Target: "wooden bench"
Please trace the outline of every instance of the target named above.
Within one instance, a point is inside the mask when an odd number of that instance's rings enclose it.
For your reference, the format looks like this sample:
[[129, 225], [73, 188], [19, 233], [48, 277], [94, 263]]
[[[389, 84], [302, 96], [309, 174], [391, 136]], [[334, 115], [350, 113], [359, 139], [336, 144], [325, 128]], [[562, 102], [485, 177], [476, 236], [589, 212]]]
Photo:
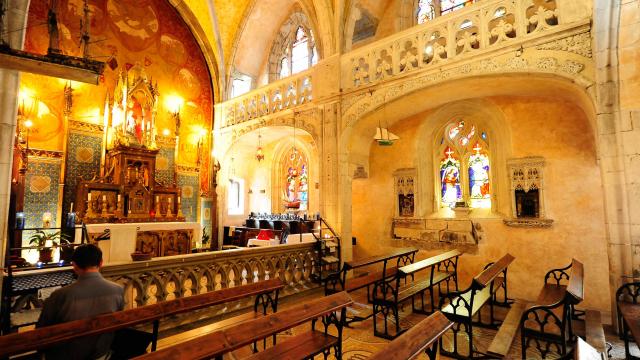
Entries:
[[[452, 351], [445, 350], [441, 343], [441, 354], [447, 356], [460, 359], [473, 358], [475, 354], [479, 354], [483, 356], [489, 356], [474, 349], [473, 340], [473, 325], [478, 326], [496, 328], [500, 323], [494, 318], [494, 303], [492, 300], [497, 290], [503, 287], [507, 272], [508, 267], [514, 259], [513, 255], [507, 254], [496, 262], [485, 268], [480, 274], [473, 278], [471, 283], [467, 289], [460, 291], [455, 291], [445, 294], [441, 299], [441, 311], [452, 321], [456, 323], [451, 329], [453, 333], [454, 338]], [[463, 327], [468, 337], [468, 355], [461, 354], [458, 350], [458, 334]], [[490, 323], [484, 323], [480, 316], [480, 311], [487, 303], [490, 307]], [[449, 305], [443, 306], [446, 299]], [[474, 317], [478, 317], [478, 321], [474, 321]]]
[[14, 355], [37, 350], [41, 350], [86, 336], [93, 336], [108, 333], [146, 323], [153, 322], [153, 337], [151, 351], [155, 351], [160, 319], [169, 316], [193, 311], [220, 304], [255, 296], [254, 311], [261, 316], [266, 315], [268, 308], [275, 312], [277, 310], [278, 294], [283, 287], [282, 283], [278, 278], [266, 281], [244, 285], [158, 303], [112, 313], [100, 315], [93, 318], [73, 321], [40, 328], [24, 332], [0, 336], [0, 359]]
[[619, 333], [625, 344], [625, 353], [626, 359], [640, 359], [640, 358], [630, 354], [629, 347], [629, 343], [632, 338], [636, 344], [640, 345], [640, 282], [631, 282], [620, 287], [616, 292], [616, 298]]
[[[573, 258], [571, 264], [564, 268], [550, 270], [545, 277], [545, 283], [536, 301], [527, 308], [522, 315], [519, 326], [521, 334], [522, 357], [526, 359], [526, 351], [532, 341], [543, 358], [552, 350], [551, 346], [555, 343], [557, 352], [564, 356], [567, 356], [567, 344], [574, 336], [572, 320], [576, 313], [574, 306], [583, 300], [583, 264]], [[566, 271], [570, 269], [570, 274]]]
[[424, 319], [390, 343], [385, 345], [384, 349], [376, 353], [367, 359], [372, 360], [407, 360], [414, 359], [422, 353], [426, 353], [430, 360], [435, 360], [437, 355], [438, 341], [441, 337], [453, 324], [440, 311], [436, 311], [426, 319]]
[[[367, 287], [367, 297], [370, 302], [370, 294], [369, 287], [379, 280], [385, 278], [390, 277], [395, 275], [399, 266], [408, 264], [414, 262], [415, 253], [419, 250], [415, 248], [402, 248], [391, 251], [385, 254], [373, 256], [361, 259], [345, 262], [339, 274], [328, 279], [325, 283], [325, 296], [336, 292], [343, 291], [352, 292]], [[373, 265], [378, 263], [383, 263], [383, 267], [381, 271], [370, 272], [364, 276], [347, 278], [348, 272], [363, 267]], [[395, 266], [389, 266], [389, 260], [397, 259]]]
[[[438, 286], [440, 297], [443, 292], [441, 286], [445, 282], [448, 291], [457, 291], [457, 269], [458, 259], [462, 253], [457, 249], [398, 268], [394, 278], [381, 279], [374, 284], [373, 295], [374, 335], [382, 338], [393, 339], [401, 333], [399, 317], [399, 304], [411, 298], [413, 311], [418, 313], [429, 314], [435, 311], [434, 287]], [[388, 317], [394, 315], [395, 325], [395, 334], [389, 334]], [[384, 318], [384, 332], [378, 330], [377, 314], [381, 313]], [[428, 290], [432, 306], [428, 312], [425, 308], [424, 294]], [[414, 275], [423, 270], [429, 270], [429, 276], [421, 279], [416, 280]], [[420, 295], [421, 308], [416, 308], [416, 295]]]
[[[340, 292], [332, 295], [287, 308], [252, 321], [242, 323], [226, 329], [207, 334], [191, 340], [138, 357], [135, 359], [168, 359], [205, 359], [216, 358], [221, 359], [222, 355], [307, 322], [312, 321], [311, 331], [291, 337], [266, 350], [252, 355], [248, 359], [305, 359], [321, 353], [327, 356], [332, 348], [337, 359], [342, 359], [342, 332], [347, 306], [353, 303], [347, 292]], [[328, 330], [333, 327], [337, 330], [337, 336], [329, 335]], [[318, 317], [323, 327], [323, 331], [316, 330]]]

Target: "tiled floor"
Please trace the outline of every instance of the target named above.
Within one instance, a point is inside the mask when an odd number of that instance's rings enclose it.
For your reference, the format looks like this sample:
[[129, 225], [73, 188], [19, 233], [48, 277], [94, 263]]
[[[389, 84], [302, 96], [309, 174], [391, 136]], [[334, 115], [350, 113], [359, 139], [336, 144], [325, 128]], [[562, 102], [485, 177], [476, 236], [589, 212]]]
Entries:
[[[363, 360], [385, 346], [389, 341], [374, 336], [372, 318], [355, 324], [345, 329], [343, 341], [343, 360]], [[486, 351], [496, 331], [477, 327], [474, 332], [474, 340], [477, 350]], [[607, 341], [612, 344], [611, 359], [616, 360], [624, 360], [624, 349], [622, 341], [610, 331], [606, 331]], [[427, 316], [412, 313], [410, 303], [401, 310], [401, 326], [406, 329]], [[279, 309], [287, 307], [322, 295], [316, 292], [293, 298], [285, 298]], [[282, 339], [311, 329], [310, 323], [309, 323], [299, 326], [277, 336]], [[507, 359], [520, 359], [519, 334], [516, 338]], [[240, 359], [250, 354], [249, 348], [239, 350], [228, 356], [224, 359]], [[357, 292], [351, 295], [357, 303], [366, 304], [366, 294]], [[444, 335], [444, 342], [446, 347], [450, 346], [452, 338], [451, 333]], [[526, 359], [540, 359], [539, 355], [530, 350]], [[506, 309], [498, 309], [497, 318], [503, 318], [506, 314]], [[640, 354], [637, 348], [633, 345], [635, 354]], [[422, 355], [419, 359], [427, 359], [426, 355]], [[441, 359], [449, 359], [442, 355]], [[315, 358], [322, 359], [322, 355]], [[548, 357], [552, 359], [558, 356]]]

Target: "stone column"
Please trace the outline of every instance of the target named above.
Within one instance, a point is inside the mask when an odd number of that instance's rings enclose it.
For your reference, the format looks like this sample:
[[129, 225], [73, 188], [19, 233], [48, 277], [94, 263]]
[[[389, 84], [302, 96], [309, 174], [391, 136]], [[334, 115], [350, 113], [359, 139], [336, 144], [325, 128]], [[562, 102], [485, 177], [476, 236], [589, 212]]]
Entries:
[[[4, 268], [5, 251], [7, 244], [8, 214], [10, 197], [12, 158], [16, 127], [17, 110], [18, 100], [17, 94], [19, 89], [20, 75], [18, 71], [0, 69], [0, 175], [0, 268]], [[29, 0], [8, 0], [7, 11], [5, 15], [5, 29], [0, 29], [0, 31], [10, 31], [7, 39], [11, 48], [22, 49], [24, 40], [27, 12], [29, 4]], [[0, 269], [0, 286], [4, 275]], [[10, 30], [23, 29], [18, 31]]]
[[[640, 33], [636, 31], [640, 25], [640, 0], [594, 0], [594, 24], [593, 28], [595, 57], [597, 69], [595, 90], [598, 145], [598, 154], [603, 182], [610, 271], [610, 287], [612, 315], [612, 323], [616, 323], [615, 291], [623, 283], [639, 278], [640, 248], [640, 183], [638, 180], [640, 161], [640, 102], [637, 97], [638, 84], [630, 79], [640, 76], [640, 70], [634, 69], [639, 60], [634, 51], [640, 46]], [[636, 86], [635, 94], [626, 97]]]

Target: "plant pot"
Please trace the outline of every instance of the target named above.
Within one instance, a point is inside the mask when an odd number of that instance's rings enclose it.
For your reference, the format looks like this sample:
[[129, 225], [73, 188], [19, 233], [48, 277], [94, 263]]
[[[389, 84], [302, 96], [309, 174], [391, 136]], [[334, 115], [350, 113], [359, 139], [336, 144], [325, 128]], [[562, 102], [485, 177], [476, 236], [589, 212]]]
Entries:
[[39, 250], [39, 262], [44, 263], [48, 263], [52, 262], [52, 255], [53, 249], [51, 248], [44, 248]]

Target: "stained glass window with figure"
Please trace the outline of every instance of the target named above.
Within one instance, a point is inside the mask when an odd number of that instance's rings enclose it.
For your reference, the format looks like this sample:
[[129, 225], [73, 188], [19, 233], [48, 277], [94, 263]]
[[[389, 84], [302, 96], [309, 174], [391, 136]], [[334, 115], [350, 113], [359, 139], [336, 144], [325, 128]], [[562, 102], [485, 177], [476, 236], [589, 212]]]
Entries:
[[436, 16], [434, 0], [421, 0], [418, 2], [417, 17], [417, 23], [422, 24], [430, 20], [433, 20]]
[[488, 156], [482, 152], [482, 147], [480, 143], [476, 143], [472, 150], [474, 151], [469, 157], [468, 165], [470, 197], [470, 206], [474, 208], [491, 208], [489, 181], [489, 172], [490, 168]]
[[288, 208], [299, 208], [300, 210], [304, 210], [308, 209], [308, 195], [309, 189], [308, 185], [309, 177], [309, 168], [307, 160], [303, 153], [294, 147], [285, 153], [284, 164], [284, 182], [285, 188], [284, 190], [286, 206]]
[[477, 127], [472, 120], [457, 117], [444, 127], [442, 132], [438, 134], [436, 140], [440, 155], [438, 172], [440, 179], [440, 203], [442, 207], [453, 207], [458, 202], [464, 202], [466, 206], [473, 208], [491, 208], [490, 161], [488, 142], [489, 136], [485, 130]]
[[440, 2], [441, 14], [444, 15], [451, 12], [461, 9], [464, 7], [469, 5], [477, 1], [478, 0], [441, 0]]
[[449, 147], [447, 147], [444, 153], [444, 157], [440, 164], [441, 193], [441, 197], [443, 206], [454, 206], [456, 202], [462, 200], [462, 194], [460, 184], [460, 161], [454, 157], [455, 152]]

